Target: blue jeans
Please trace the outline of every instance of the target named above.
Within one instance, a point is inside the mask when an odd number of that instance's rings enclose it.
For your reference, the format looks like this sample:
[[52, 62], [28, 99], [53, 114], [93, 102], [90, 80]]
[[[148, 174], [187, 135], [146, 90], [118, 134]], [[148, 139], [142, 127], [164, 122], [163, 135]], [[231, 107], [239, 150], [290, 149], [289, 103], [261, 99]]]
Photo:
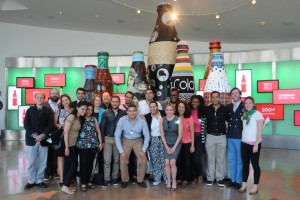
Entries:
[[36, 183], [36, 184], [44, 182], [43, 181], [44, 175], [47, 164], [48, 147], [47, 146], [45, 147], [41, 146], [40, 142], [35, 142], [37, 143], [33, 146], [26, 146], [26, 153], [28, 169], [28, 183], [32, 184]]
[[242, 173], [243, 165], [241, 155], [241, 139], [238, 139], [228, 138], [228, 155], [229, 159], [230, 173], [231, 181], [237, 183], [242, 183]]

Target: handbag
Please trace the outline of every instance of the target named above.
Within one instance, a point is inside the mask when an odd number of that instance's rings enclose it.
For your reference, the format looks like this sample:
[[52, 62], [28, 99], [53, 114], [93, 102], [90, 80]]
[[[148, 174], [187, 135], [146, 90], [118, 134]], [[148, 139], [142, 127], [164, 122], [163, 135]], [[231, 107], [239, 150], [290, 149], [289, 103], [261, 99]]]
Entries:
[[64, 144], [63, 129], [57, 129], [57, 132], [55, 133], [56, 137], [54, 139], [52, 143], [52, 146], [54, 150], [58, 150], [62, 148]]

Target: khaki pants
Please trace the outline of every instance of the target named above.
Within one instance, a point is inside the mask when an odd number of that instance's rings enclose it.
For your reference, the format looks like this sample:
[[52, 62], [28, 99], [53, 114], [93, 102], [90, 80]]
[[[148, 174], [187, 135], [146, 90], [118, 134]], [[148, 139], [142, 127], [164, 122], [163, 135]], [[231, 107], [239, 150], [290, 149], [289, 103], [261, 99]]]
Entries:
[[207, 155], [208, 164], [207, 175], [207, 180], [209, 181], [213, 181], [217, 178], [217, 181], [225, 179], [224, 178], [224, 171], [225, 163], [224, 163], [226, 151], [226, 135], [216, 136], [208, 134], [207, 135], [206, 144], [205, 144]]
[[137, 181], [140, 182], [144, 181], [144, 178], [147, 166], [147, 159], [145, 159], [141, 160], [140, 156], [141, 150], [142, 152], [143, 139], [141, 138], [132, 140], [123, 138], [122, 140], [122, 144], [124, 152], [127, 156], [125, 161], [120, 161], [121, 178], [123, 182], [129, 182], [129, 176], [128, 169], [129, 157], [132, 150], [133, 150], [137, 158]]
[[112, 157], [113, 159], [113, 164], [112, 175], [112, 179], [116, 179], [118, 178], [119, 164], [120, 155], [118, 150], [116, 146], [114, 137], [111, 137], [105, 136], [105, 143], [103, 151], [104, 163], [104, 180], [109, 181], [111, 180], [110, 174], [111, 172], [111, 167]]

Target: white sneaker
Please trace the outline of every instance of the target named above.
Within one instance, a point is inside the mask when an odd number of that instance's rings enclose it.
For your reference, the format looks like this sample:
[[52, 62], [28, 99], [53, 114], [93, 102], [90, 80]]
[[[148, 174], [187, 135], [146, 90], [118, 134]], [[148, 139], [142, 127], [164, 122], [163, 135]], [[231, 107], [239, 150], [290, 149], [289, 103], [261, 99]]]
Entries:
[[162, 181], [154, 181], [153, 184], [155, 186], [159, 185], [161, 182]]

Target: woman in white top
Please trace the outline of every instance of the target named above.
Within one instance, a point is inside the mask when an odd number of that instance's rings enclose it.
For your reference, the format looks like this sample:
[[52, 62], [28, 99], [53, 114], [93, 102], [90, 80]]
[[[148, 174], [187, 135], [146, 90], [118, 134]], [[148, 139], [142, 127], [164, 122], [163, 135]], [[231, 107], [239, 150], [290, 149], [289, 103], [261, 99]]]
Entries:
[[258, 193], [258, 187], [260, 176], [261, 170], [260, 172], [259, 159], [260, 151], [261, 147], [262, 131], [263, 127], [264, 119], [261, 113], [257, 111], [254, 105], [255, 103], [253, 97], [246, 97], [244, 102], [245, 110], [243, 117], [242, 116], [243, 124], [242, 140], [241, 149], [242, 153], [243, 171], [243, 181], [242, 186], [238, 192], [246, 192], [246, 185], [248, 178], [249, 174], [249, 170], [250, 160], [253, 167], [254, 173], [254, 186], [250, 189], [249, 194], [252, 195]]
[[161, 118], [165, 116], [165, 112], [158, 109], [158, 103], [155, 101], [151, 101], [149, 105], [150, 113], [146, 114], [145, 117], [148, 127], [150, 134], [151, 134], [150, 143], [149, 149], [148, 149], [153, 168], [153, 176], [154, 180], [153, 185], [156, 186], [160, 184], [161, 182], [162, 177], [166, 183], [167, 177], [165, 172], [164, 153], [164, 149], [162, 141], [160, 135], [160, 125], [159, 123]]

